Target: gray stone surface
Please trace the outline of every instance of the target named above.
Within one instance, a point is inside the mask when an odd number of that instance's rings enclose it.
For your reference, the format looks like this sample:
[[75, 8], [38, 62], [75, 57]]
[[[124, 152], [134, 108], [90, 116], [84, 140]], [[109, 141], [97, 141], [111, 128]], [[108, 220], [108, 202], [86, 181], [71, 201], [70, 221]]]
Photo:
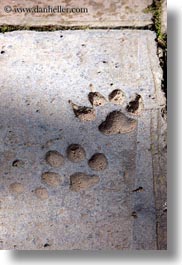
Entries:
[[[86, 0], [65, 0], [60, 3], [56, 0], [37, 1], [31, 0], [18, 0], [14, 1], [10, 0], [1, 0], [0, 5], [0, 25], [5, 24], [20, 26], [44, 26], [48, 25], [65, 26], [74, 26], [107, 27], [130, 26], [144, 26], [152, 24], [152, 15], [144, 13], [145, 8], [152, 4], [152, 0], [120, 0], [122, 1], [114, 0], [98, 0], [94, 1]], [[21, 9], [19, 9], [19, 12], [10, 12], [6, 13], [4, 9], [6, 6], [10, 6], [14, 11], [14, 8], [27, 8], [32, 8], [37, 6], [37, 5], [41, 8], [49, 6], [54, 7], [60, 5], [64, 8], [87, 8], [89, 12], [75, 13], [43, 13], [21, 12]], [[12, 9], [7, 8], [8, 11]]]
[[[87, 249], [91, 250], [108, 249], [156, 249], [156, 221], [155, 198], [153, 182], [153, 144], [158, 142], [158, 139], [153, 139], [151, 134], [159, 123], [157, 114], [164, 107], [165, 101], [160, 89], [162, 73], [156, 53], [155, 33], [147, 30], [112, 30], [108, 31], [100, 30], [87, 30], [85, 31], [63, 31], [49, 32], [18, 31], [0, 35], [1, 50], [0, 57], [0, 140], [0, 151], [1, 155], [0, 168], [0, 200], [1, 204], [0, 217], [0, 241], [2, 249]], [[70, 100], [79, 105], [92, 107], [88, 100], [89, 89], [100, 92], [105, 98], [115, 89], [120, 89], [124, 92], [125, 100], [122, 105], [115, 105], [109, 102], [100, 107], [96, 107], [96, 120], [82, 123], [74, 114], [71, 105], [67, 102]], [[137, 127], [130, 133], [106, 136], [99, 132], [98, 126], [112, 110], [121, 110], [126, 116], [137, 120]], [[98, 175], [100, 180], [97, 184], [87, 189], [77, 192], [70, 190], [70, 176], [76, 172], [84, 172], [91, 175]], [[80, 144], [86, 152], [86, 159], [78, 163], [73, 163], [66, 158], [66, 148], [73, 143]], [[103, 171], [94, 171], [88, 167], [87, 161], [93, 154], [99, 152], [104, 153], [108, 160], [108, 167]], [[50, 150], [58, 150], [65, 158], [65, 165], [59, 168], [53, 168], [45, 162], [45, 154]], [[141, 94], [145, 107], [139, 116], [126, 111], [126, 106], [136, 93]], [[63, 178], [59, 186], [52, 187], [41, 181], [41, 174], [48, 171], [56, 172]], [[40, 197], [36, 196], [36, 190], [41, 187], [42, 191], [38, 190]], [[12, 186], [13, 182], [20, 184]]]
[[161, 30], [163, 34], [167, 34], [167, 0], [163, 0], [162, 2], [161, 9], [162, 7], [161, 22]]

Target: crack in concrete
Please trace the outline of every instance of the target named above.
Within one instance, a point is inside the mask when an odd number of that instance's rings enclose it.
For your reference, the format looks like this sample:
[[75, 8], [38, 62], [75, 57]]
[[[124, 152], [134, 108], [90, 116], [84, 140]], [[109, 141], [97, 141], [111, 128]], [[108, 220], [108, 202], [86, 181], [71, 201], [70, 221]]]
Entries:
[[111, 27], [105, 26], [94, 26], [96, 27], [90, 26], [56, 26], [52, 25], [40, 26], [29, 26], [13, 25], [9, 24], [7, 25], [1, 25], [0, 28], [0, 33], [4, 33], [8, 32], [25, 30], [38, 31], [48, 31], [46, 32], [56, 31], [61, 30], [59, 31], [70, 30], [91, 30], [98, 29], [105, 30], [127, 30], [125, 29], [132, 30], [149, 30], [154, 31], [154, 27], [153, 24], [151, 24], [144, 26], [121, 26]]

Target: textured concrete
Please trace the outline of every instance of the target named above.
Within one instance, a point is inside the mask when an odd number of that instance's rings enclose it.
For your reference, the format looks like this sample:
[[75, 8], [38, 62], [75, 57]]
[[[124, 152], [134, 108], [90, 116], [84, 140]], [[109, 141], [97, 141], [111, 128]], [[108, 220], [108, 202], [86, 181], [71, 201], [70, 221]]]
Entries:
[[163, 0], [162, 3], [162, 7], [161, 5], [162, 10], [161, 19], [161, 30], [163, 34], [167, 34], [167, 0]]
[[[148, 6], [152, 4], [152, 0], [123, 0], [119, 1], [115, 0], [99, 0], [95, 1], [85, 0], [69, 0], [61, 1], [60, 3], [56, 0], [37, 1], [31, 0], [18, 0], [14, 1], [10, 0], [1, 0], [0, 5], [0, 25], [5, 24], [21, 26], [43, 26], [47, 25], [66, 26], [87, 26], [98, 27], [135, 26], [144, 26], [152, 24], [152, 14], [147, 14], [143, 11]], [[64, 8], [87, 8], [89, 12], [77, 13], [31, 13], [16, 12], [10, 12], [6, 13], [4, 10], [4, 6], [9, 6], [13, 9], [14, 8], [30, 8], [35, 7], [38, 5], [40, 8], [49, 6], [54, 7], [60, 5]]]
[[[156, 211], [153, 175], [157, 169], [153, 167], [155, 146], [158, 146], [158, 137], [155, 138], [159, 119], [157, 115], [165, 105], [165, 100], [160, 88], [161, 84], [162, 73], [156, 53], [155, 33], [147, 30], [113, 30], [107, 31], [99, 30], [85, 31], [63, 31], [49, 32], [18, 31], [0, 35], [1, 50], [0, 55], [0, 140], [1, 163], [0, 168], [0, 200], [1, 204], [0, 217], [0, 241], [2, 249], [88, 249], [92, 250], [107, 249], [156, 249]], [[74, 104], [91, 107], [88, 97], [89, 91], [99, 91], [107, 100], [109, 94], [115, 89], [121, 89], [125, 98], [121, 105], [107, 101], [106, 105], [95, 107], [96, 118], [90, 121], [81, 121], [75, 114], [72, 108]], [[130, 132], [124, 134], [104, 135], [98, 130], [98, 126], [105, 120], [107, 115], [114, 110], [120, 110], [128, 117], [137, 121], [137, 126]], [[76, 163], [66, 158], [66, 150], [70, 144], [79, 144], [85, 149], [86, 159]], [[70, 188], [70, 176], [77, 172], [81, 172], [91, 175], [97, 175], [96, 181], [85, 186], [88, 177], [81, 178], [84, 190]], [[88, 165], [88, 161], [94, 153], [104, 153], [108, 162], [107, 168], [102, 171], [94, 171]], [[58, 167], [54, 167], [46, 163], [45, 154], [51, 150], [56, 150], [64, 156], [64, 163], [60, 163]], [[135, 93], [139, 94], [143, 102], [141, 113], [131, 113], [127, 107], [134, 97]], [[55, 175], [54, 182], [48, 179], [47, 183], [41, 179], [42, 173], [50, 171], [60, 175], [60, 183]]]
[[[161, 112], [160, 110], [157, 112], [153, 110], [152, 117], [153, 128], [151, 132], [153, 151], [153, 156], [154, 178], [154, 183], [156, 212], [157, 226], [156, 225], [157, 231], [157, 235], [158, 237], [157, 244], [158, 249], [163, 250], [167, 250], [167, 124], [166, 119], [161, 117]], [[156, 118], [158, 121], [158, 123], [155, 123]]]

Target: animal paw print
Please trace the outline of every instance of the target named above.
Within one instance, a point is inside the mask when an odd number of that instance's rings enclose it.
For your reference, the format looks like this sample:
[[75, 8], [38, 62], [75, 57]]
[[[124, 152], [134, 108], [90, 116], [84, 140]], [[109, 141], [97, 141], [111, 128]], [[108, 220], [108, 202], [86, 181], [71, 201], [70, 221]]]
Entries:
[[[139, 94], [135, 94], [129, 103], [126, 104], [125, 111], [129, 114], [127, 115], [119, 109], [109, 112], [104, 121], [99, 124], [98, 129], [101, 133], [108, 136], [111, 135], [123, 134], [131, 132], [137, 127], [137, 120], [132, 117], [141, 114], [144, 108], [143, 99]], [[62, 176], [54, 171], [54, 168], [63, 168], [66, 162], [65, 157], [73, 163], [79, 163], [86, 159], [86, 152], [80, 144], [74, 143], [67, 147], [65, 156], [56, 150], [49, 150], [45, 155], [45, 162], [52, 168], [51, 171], [46, 171], [41, 174], [41, 183], [53, 189], [61, 186], [64, 180]], [[69, 104], [70, 104], [76, 117], [82, 122], [94, 121], [96, 118], [96, 108], [101, 107], [108, 103], [122, 106], [126, 101], [126, 97], [123, 91], [119, 89], [114, 89], [108, 96], [107, 100], [100, 92], [92, 91], [88, 94], [88, 99], [92, 107], [78, 105], [69, 100]], [[69, 176], [69, 185], [70, 191], [77, 192], [91, 188], [100, 182], [100, 176], [93, 174], [93, 175], [82, 172], [76, 172]], [[88, 167], [95, 172], [104, 171], [108, 166], [108, 160], [103, 153], [95, 153], [88, 160]], [[48, 191], [45, 186], [40, 186], [33, 191], [35, 196], [41, 200], [46, 200], [49, 196]], [[12, 183], [9, 187], [12, 193], [20, 194], [24, 192], [24, 188], [22, 184], [17, 182], [18, 183]], [[22, 167], [23, 163], [19, 160], [15, 160], [13, 163], [13, 167]]]
[[[95, 108], [103, 106], [109, 102], [116, 105], [122, 105], [127, 100], [123, 91], [119, 89], [114, 89], [108, 96], [108, 101], [100, 92], [92, 91], [88, 94], [88, 99], [92, 106], [91, 107], [85, 106], [80, 106], [74, 103], [70, 100], [68, 101], [72, 108], [75, 115], [81, 122], [85, 122], [94, 121], [96, 118], [96, 110]], [[137, 120], [127, 116], [120, 110], [114, 110], [107, 115], [104, 121], [102, 121], [98, 127], [98, 129], [102, 134], [107, 135], [112, 135], [128, 133], [132, 131], [136, 128], [137, 124]], [[79, 192], [83, 190], [89, 189], [93, 187], [101, 181], [99, 176], [94, 174], [90, 175], [84, 172], [74, 172], [69, 178], [69, 185], [70, 191]], [[66, 155], [67, 159], [73, 163], [79, 163], [86, 159], [86, 152], [83, 147], [79, 144], [74, 143], [68, 146], [66, 151]], [[88, 161], [88, 165], [92, 171], [98, 172], [105, 170], [108, 166], [108, 161], [106, 157], [103, 153], [95, 153]], [[55, 150], [51, 150], [46, 153], [45, 158], [46, 163], [53, 168], [59, 168], [64, 167], [65, 162], [65, 158], [62, 154]], [[143, 109], [143, 101], [140, 95], [135, 94], [132, 99], [126, 106], [126, 110], [129, 114], [136, 115], [140, 115]], [[61, 185], [63, 179], [58, 173], [52, 172], [44, 172], [41, 177], [42, 182], [50, 187], [55, 188]], [[48, 193], [45, 188], [38, 188], [35, 192], [36, 196], [41, 199], [48, 199]]]
[[[90, 175], [83, 172], [74, 172], [70, 177], [69, 183], [71, 191], [77, 192], [88, 189], [96, 185], [100, 180], [99, 176], [95, 175], [96, 174]], [[72, 144], [67, 147], [66, 154], [67, 159], [73, 163], [80, 163], [81, 161], [86, 159], [86, 153], [84, 149], [81, 145], [77, 144]], [[49, 188], [55, 188], [59, 186], [63, 183], [63, 178], [60, 174], [56, 173], [52, 170], [48, 171], [42, 173], [41, 180], [42, 183], [49, 186]], [[94, 171], [101, 171], [106, 169], [108, 165], [107, 157], [102, 153], [95, 153], [88, 161], [88, 166]], [[51, 150], [46, 153], [45, 158], [46, 163], [53, 168], [60, 168], [64, 167], [65, 159], [63, 155], [59, 152], [55, 150]], [[37, 198], [43, 200], [48, 199], [48, 190], [44, 187], [38, 187], [34, 192]]]
[[[125, 101], [125, 95], [123, 91], [119, 89], [114, 89], [108, 96], [108, 100], [100, 93], [91, 91], [88, 95], [88, 99], [93, 107], [81, 106], [74, 103], [70, 100], [68, 101], [72, 108], [75, 115], [79, 120], [83, 122], [90, 121], [94, 121], [96, 118], [96, 111], [94, 107], [103, 106], [109, 101], [110, 103], [118, 105], [122, 105]], [[127, 116], [120, 110], [116, 110], [109, 113], [103, 122], [100, 124], [98, 128], [100, 132], [106, 135], [110, 135], [128, 133], [132, 131], [136, 128], [137, 124], [137, 120]], [[139, 94], [135, 94], [130, 102], [126, 105], [126, 110], [129, 115], [140, 115], [144, 107], [142, 98]]]

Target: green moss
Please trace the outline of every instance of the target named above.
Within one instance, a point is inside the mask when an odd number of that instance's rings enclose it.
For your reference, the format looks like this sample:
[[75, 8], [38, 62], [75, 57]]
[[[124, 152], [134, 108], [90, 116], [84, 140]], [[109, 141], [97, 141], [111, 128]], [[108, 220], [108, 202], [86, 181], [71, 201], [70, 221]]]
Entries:
[[0, 28], [0, 32], [3, 33], [10, 31], [11, 31], [9, 27], [10, 26], [4, 25], [3, 24]]
[[163, 33], [162, 32], [161, 18], [162, 16], [162, 0], [155, 0], [152, 5], [146, 8], [143, 12], [146, 13], [151, 13], [153, 14], [153, 18], [155, 29], [157, 35], [158, 43], [164, 47], [166, 47], [167, 43], [167, 35]]
[[16, 30], [29, 30], [29, 27], [27, 26], [15, 26], [7, 25], [3, 25], [1, 26], [0, 27], [0, 32], [3, 33], [10, 32]]
[[42, 26], [23, 26], [7, 25], [3, 25], [1, 26], [0, 27], [0, 33], [4, 33], [9, 32], [20, 30], [27, 30], [44, 31], [48, 31], [65, 30], [84, 30], [91, 29], [91, 27], [87, 26], [56, 26], [52, 25]]

